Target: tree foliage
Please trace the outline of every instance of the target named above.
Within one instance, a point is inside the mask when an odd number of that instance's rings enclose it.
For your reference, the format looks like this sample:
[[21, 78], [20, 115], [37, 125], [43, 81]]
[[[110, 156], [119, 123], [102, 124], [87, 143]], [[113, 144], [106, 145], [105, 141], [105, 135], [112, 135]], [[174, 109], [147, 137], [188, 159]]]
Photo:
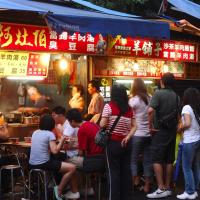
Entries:
[[[145, 16], [145, 15], [149, 16], [153, 16], [157, 14], [161, 5], [162, 1], [163, 0], [87, 0], [97, 5], [107, 8], [123, 12]], [[200, 0], [193, 0], [194, 3], [196, 3], [200, 4]]]
[[91, 2], [97, 5], [107, 8], [115, 10], [132, 14], [140, 14], [142, 13], [144, 15], [150, 14], [154, 13], [153, 14], [157, 13], [161, 4], [162, 0], [88, 0]]

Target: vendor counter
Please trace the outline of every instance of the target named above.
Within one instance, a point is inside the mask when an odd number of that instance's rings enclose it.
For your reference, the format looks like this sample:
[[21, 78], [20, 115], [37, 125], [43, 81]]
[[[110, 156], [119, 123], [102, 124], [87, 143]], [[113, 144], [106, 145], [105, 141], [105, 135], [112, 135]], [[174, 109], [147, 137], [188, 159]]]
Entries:
[[33, 124], [29, 124], [13, 123], [8, 123], [7, 127], [8, 129], [9, 137], [17, 137], [21, 140], [25, 139], [24, 138], [24, 137], [31, 136], [34, 131], [38, 129], [38, 123]]

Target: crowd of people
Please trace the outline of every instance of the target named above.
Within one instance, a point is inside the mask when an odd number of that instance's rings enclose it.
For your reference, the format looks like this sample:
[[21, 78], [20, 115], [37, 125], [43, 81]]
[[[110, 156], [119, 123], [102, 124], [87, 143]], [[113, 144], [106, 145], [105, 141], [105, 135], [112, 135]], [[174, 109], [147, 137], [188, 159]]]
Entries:
[[[151, 199], [168, 197], [172, 195], [172, 179], [175, 160], [175, 155], [176, 139], [177, 133], [181, 134], [182, 156], [182, 167], [185, 183], [183, 194], [177, 194], [177, 199], [196, 199], [198, 195], [200, 179], [200, 92], [194, 88], [190, 88], [186, 89], [181, 100], [174, 90], [175, 79], [172, 73], [166, 73], [161, 77], [160, 84], [160, 89], [156, 90], [152, 97], [149, 95], [143, 80], [138, 78], [134, 79], [131, 91], [128, 97], [126, 89], [123, 85], [113, 85], [111, 91], [111, 102], [104, 104], [104, 100], [100, 93], [98, 82], [94, 80], [90, 81], [88, 85], [88, 92], [91, 96], [91, 101], [88, 108], [87, 114], [83, 114], [84, 107], [83, 88], [79, 85], [75, 85], [72, 90], [72, 98], [69, 102], [70, 109], [66, 110], [63, 106], [56, 106], [51, 112], [44, 112], [41, 117], [38, 130], [33, 133], [29, 164], [31, 168], [39, 168], [52, 171], [59, 174], [60, 178], [54, 188], [54, 192], [57, 200], [68, 199], [80, 199], [80, 194], [79, 181], [77, 170], [82, 169], [88, 158], [94, 158], [101, 155], [105, 162], [105, 168], [108, 185], [108, 200], [130, 200], [134, 198], [134, 190], [140, 187], [141, 176], [144, 176], [144, 184], [142, 189], [147, 198]], [[107, 146], [103, 148], [99, 146], [95, 143], [95, 138], [100, 129], [112, 130]], [[156, 181], [156, 190], [152, 191], [152, 185], [155, 185], [154, 176]], [[92, 184], [87, 192], [94, 193]], [[64, 195], [67, 184], [69, 184], [70, 188]], [[59, 153], [62, 149], [66, 153]], [[142, 168], [138, 164], [142, 162]]]
[[[76, 169], [83, 168], [83, 163], [85, 158], [103, 154], [105, 155], [107, 177], [109, 189], [109, 200], [125, 200], [132, 199], [133, 188], [137, 188], [140, 183], [141, 176], [144, 176], [144, 182], [143, 191], [147, 194], [147, 198], [162, 198], [172, 195], [172, 182], [173, 166], [175, 159], [175, 148], [177, 132], [182, 132], [183, 137], [182, 160], [182, 167], [185, 180], [185, 191], [181, 194], [177, 195], [177, 199], [194, 199], [198, 197], [198, 193], [200, 176], [200, 129], [199, 125], [200, 119], [200, 92], [196, 89], [190, 88], [185, 91], [182, 102], [174, 90], [175, 79], [172, 73], [167, 73], [162, 76], [160, 83], [161, 88], [155, 91], [153, 97], [149, 96], [145, 85], [142, 79], [135, 79], [129, 97], [124, 86], [120, 85], [113, 85], [111, 92], [111, 101], [104, 105], [103, 98], [100, 94], [98, 83], [94, 80], [90, 81], [88, 87], [88, 91], [92, 98], [84, 119], [82, 113], [84, 105], [82, 86], [77, 85], [73, 87], [73, 96], [69, 103], [71, 107], [66, 113], [65, 107], [57, 106], [52, 111], [52, 115], [45, 115], [41, 118], [39, 130], [35, 131], [32, 137], [32, 143], [30, 161], [31, 167], [38, 167], [59, 172], [63, 174], [59, 183], [54, 189], [55, 195], [58, 200], [62, 199], [63, 190], [67, 183], [70, 182], [70, 190], [64, 195], [68, 199], [78, 199], [80, 196]], [[108, 145], [103, 149], [95, 143], [95, 137], [101, 127], [110, 130], [117, 118], [117, 123], [112, 131]], [[62, 160], [55, 157], [52, 158], [48, 149], [54, 154], [58, 153], [63, 146], [66, 151], [66, 155], [62, 156]], [[156, 191], [151, 192], [151, 188], [154, 174], [156, 179], [157, 187]], [[139, 161], [142, 161], [143, 168], [142, 173], [139, 173], [138, 165]], [[59, 143], [54, 142], [59, 138]]]

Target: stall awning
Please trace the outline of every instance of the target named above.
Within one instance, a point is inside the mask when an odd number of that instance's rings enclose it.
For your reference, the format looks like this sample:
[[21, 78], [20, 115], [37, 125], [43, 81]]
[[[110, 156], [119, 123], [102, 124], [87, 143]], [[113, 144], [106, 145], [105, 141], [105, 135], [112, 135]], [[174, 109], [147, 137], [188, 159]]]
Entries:
[[54, 29], [59, 32], [62, 31], [75, 31], [79, 32], [83, 34], [90, 32], [91, 34], [95, 34], [100, 33], [104, 35], [110, 34], [114, 36], [119, 34], [123, 36], [142, 37], [147, 37], [160, 39], [163, 38], [169, 39], [170, 35], [170, 31], [169, 24], [164, 22], [158, 22], [149, 20], [139, 19], [128, 17], [117, 16], [112, 14], [106, 14], [100, 13], [71, 8], [64, 6], [55, 5], [50, 3], [46, 3], [30, 0], [0, 0], [0, 9], [5, 9], [40, 12], [42, 14], [48, 13], [46, 17], [48, 24]]
[[168, 2], [174, 6], [180, 11], [197, 18], [200, 19], [200, 5], [192, 2], [188, 0], [168, 0]]
[[157, 39], [165, 38], [169, 38], [169, 25], [166, 23], [162, 23], [151, 21], [139, 19], [134, 19], [128, 18], [130, 19], [120, 17], [116, 18], [115, 17], [111, 18], [111, 17], [108, 18], [103, 16], [99, 17], [91, 16], [72, 16], [54, 15], [50, 14], [46, 16], [46, 17], [51, 27], [58, 32], [65, 31], [73, 31], [83, 33], [91, 32], [89, 33], [96, 34], [101, 33], [102, 35], [106, 35], [110, 34], [114, 36], [118, 35], [127, 36], [138, 37], [142, 37], [159, 38]]

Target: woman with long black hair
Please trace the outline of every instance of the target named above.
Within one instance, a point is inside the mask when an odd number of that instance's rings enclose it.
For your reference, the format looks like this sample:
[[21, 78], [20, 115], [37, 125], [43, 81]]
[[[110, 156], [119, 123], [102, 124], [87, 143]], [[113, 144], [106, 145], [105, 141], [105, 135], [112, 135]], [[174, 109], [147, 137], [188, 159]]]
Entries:
[[197, 120], [200, 116], [200, 94], [198, 90], [194, 88], [189, 88], [184, 92], [183, 103], [183, 107], [181, 115], [182, 115], [182, 125], [178, 128], [183, 131], [183, 139], [182, 162], [182, 166], [184, 175], [185, 183], [185, 192], [177, 196], [178, 199], [195, 199], [199, 196], [198, 195], [197, 191], [199, 190], [200, 176], [200, 125]]
[[131, 176], [130, 164], [131, 152], [131, 136], [135, 133], [136, 129], [136, 125], [134, 117], [134, 113], [128, 104], [128, 98], [125, 87], [121, 85], [113, 85], [111, 92], [111, 102], [105, 105], [103, 110], [102, 117], [100, 124], [101, 127], [105, 127], [110, 130], [117, 117], [120, 116], [119, 120], [111, 134], [110, 141], [106, 149], [106, 154], [109, 183], [109, 200], [131, 200], [132, 185]]
[[133, 137], [132, 138], [132, 143], [131, 164], [131, 168], [132, 176], [134, 187], [137, 187], [139, 184], [139, 180], [137, 184], [136, 182], [138, 175], [138, 161], [141, 155], [142, 155], [143, 166], [143, 170], [145, 179], [145, 183], [143, 189], [146, 193], [150, 191], [150, 184], [151, 178], [153, 171], [152, 163], [150, 154], [151, 136], [149, 128], [148, 115], [148, 111], [150, 98], [148, 94], [147, 95], [147, 90], [145, 84], [143, 80], [139, 78], [135, 78], [133, 83], [131, 91], [131, 97], [129, 100], [129, 104], [135, 113], [135, 117], [137, 125], [137, 129]]

